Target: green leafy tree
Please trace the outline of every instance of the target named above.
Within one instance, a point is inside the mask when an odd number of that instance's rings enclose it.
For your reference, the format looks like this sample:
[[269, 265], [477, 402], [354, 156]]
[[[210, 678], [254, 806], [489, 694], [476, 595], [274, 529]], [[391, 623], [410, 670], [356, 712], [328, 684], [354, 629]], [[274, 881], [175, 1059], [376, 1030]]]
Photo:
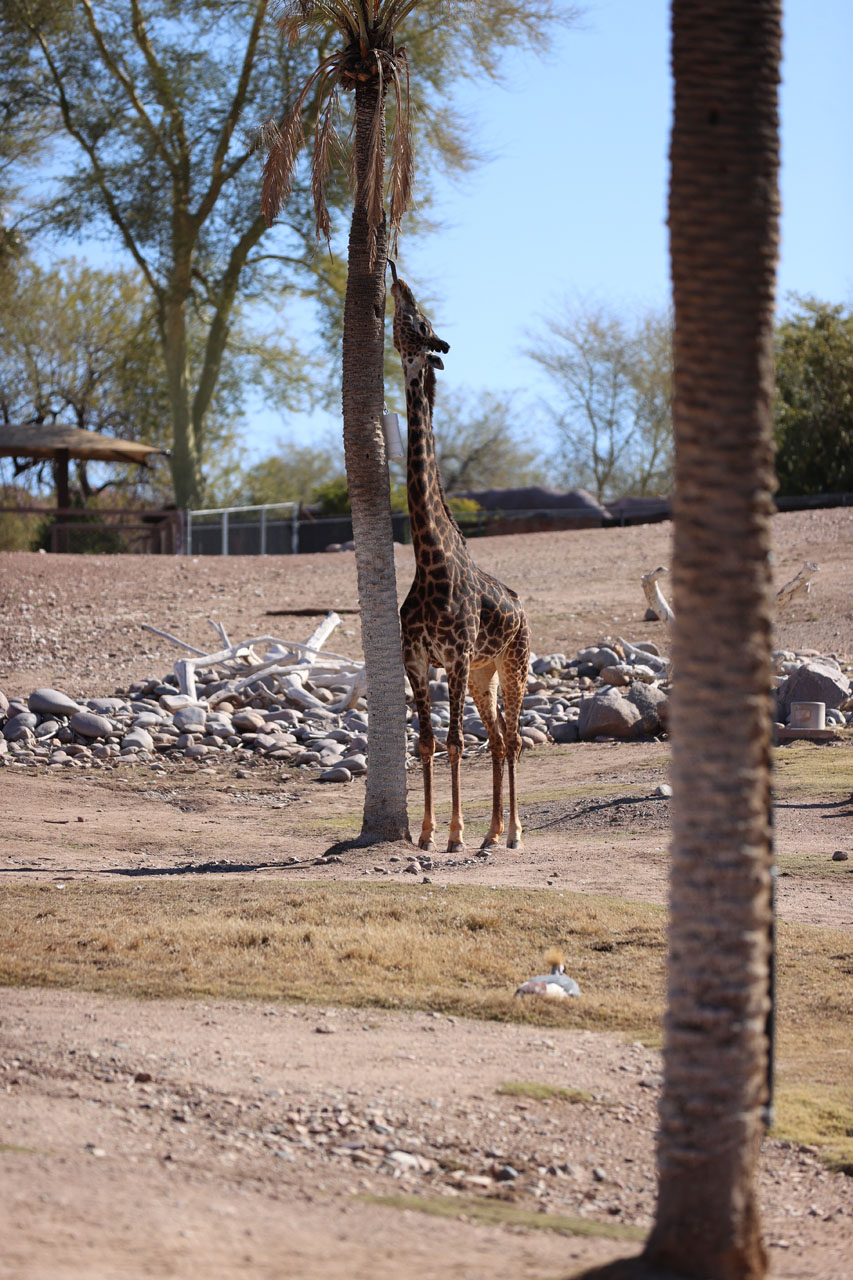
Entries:
[[776, 394], [775, 405], [776, 467], [781, 495], [853, 492], [853, 310], [810, 298], [799, 298], [795, 312], [778, 326], [776, 342]]
[[[291, 101], [282, 123], [269, 127], [262, 205], [269, 220], [299, 204], [289, 197], [307, 114], [313, 126], [312, 189], [317, 236], [330, 239], [331, 227], [327, 196], [329, 176], [345, 168], [353, 180], [353, 207], [349, 233], [343, 333], [342, 392], [344, 449], [355, 542], [370, 719], [370, 750], [361, 840], [409, 838], [406, 804], [404, 687], [390, 511], [388, 466], [382, 437], [385, 280], [388, 233], [394, 245], [411, 198], [414, 171], [413, 120], [423, 118], [447, 150], [465, 154], [462, 131], [453, 129], [447, 91], [455, 76], [494, 71], [508, 45], [541, 41], [558, 7], [549, 3], [428, 4], [423, 0], [287, 0], [279, 5], [281, 27], [292, 47], [312, 45], [322, 55]], [[352, 142], [349, 159], [340, 128], [342, 116], [350, 123]], [[410, 99], [409, 53], [419, 73]]]
[[310, 221], [295, 214], [272, 233], [257, 205], [258, 163], [253, 155], [255, 126], [284, 88], [302, 82], [314, 51], [291, 49], [268, 19], [269, 1], [147, 0], [7, 0], [0, 16], [0, 37], [17, 55], [0, 69], [0, 94], [16, 138], [50, 130], [57, 142], [46, 197], [38, 198], [34, 182], [23, 193], [26, 203], [15, 224], [28, 233], [94, 234], [113, 239], [133, 261], [148, 292], [163, 364], [176, 501], [182, 506], [199, 505], [204, 491], [204, 461], [214, 406], [239, 303], [269, 289], [272, 264], [279, 300], [309, 281], [313, 242]]
[[280, 502], [308, 502], [314, 499], [318, 487], [330, 480], [343, 477], [345, 481], [343, 458], [339, 449], [332, 445], [316, 447], [297, 444], [291, 441], [279, 440], [278, 452], [255, 463], [245, 471], [229, 494], [228, 502], [234, 505], [266, 504]]
[[[76, 260], [60, 261], [49, 271], [26, 259], [14, 273], [5, 274], [0, 282], [3, 323], [0, 333], [0, 421], [16, 424], [66, 424], [164, 448], [171, 446], [167, 373], [152, 322], [152, 301], [144, 280], [136, 270], [100, 269]], [[290, 349], [279, 347], [275, 331], [259, 337], [242, 323], [241, 309], [232, 311], [232, 330], [210, 406], [202, 461], [214, 492], [230, 483], [235, 464], [235, 438], [248, 386], [281, 403], [283, 379], [288, 376]], [[86, 504], [98, 491], [109, 487], [112, 497], [163, 504], [173, 501], [168, 464], [155, 462], [150, 469], [78, 461], [73, 464], [76, 489]], [[51, 464], [20, 460], [12, 471], [36, 486], [50, 478]], [[204, 327], [191, 315], [187, 338], [193, 353], [205, 342]], [[290, 375], [287, 385], [291, 394], [298, 385], [299, 375]]]
[[548, 407], [560, 440], [556, 466], [561, 467], [563, 483], [589, 488], [600, 502], [627, 495], [642, 496], [669, 493], [672, 480], [672, 335], [670, 318], [664, 313], [650, 312], [633, 322], [600, 303], [566, 308], [566, 317], [550, 325], [527, 354], [545, 371], [559, 397]]

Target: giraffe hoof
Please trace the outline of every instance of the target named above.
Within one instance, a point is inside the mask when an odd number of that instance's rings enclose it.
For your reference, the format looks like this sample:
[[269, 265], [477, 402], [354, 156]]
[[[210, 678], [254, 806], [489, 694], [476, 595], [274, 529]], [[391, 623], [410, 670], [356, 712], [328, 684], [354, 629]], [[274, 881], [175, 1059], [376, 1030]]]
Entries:
[[508, 839], [506, 847], [509, 849], [518, 850], [522, 850], [524, 846], [520, 838], [516, 838], [512, 839]]
[[435, 852], [436, 848], [435, 842], [430, 838], [421, 838], [418, 842], [418, 848], [422, 851], [431, 853]]
[[447, 848], [447, 853], [457, 853], [464, 852], [465, 849], [465, 845], [463, 841], [449, 841]]
[[494, 850], [498, 847], [498, 841], [496, 838], [489, 837], [485, 838], [480, 846], [480, 852], [490, 852]]

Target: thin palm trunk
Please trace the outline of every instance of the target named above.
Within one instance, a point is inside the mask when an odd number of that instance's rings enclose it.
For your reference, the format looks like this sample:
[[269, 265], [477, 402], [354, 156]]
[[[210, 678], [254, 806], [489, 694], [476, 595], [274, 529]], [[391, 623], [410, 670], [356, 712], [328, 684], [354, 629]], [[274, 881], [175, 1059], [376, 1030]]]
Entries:
[[766, 1274], [755, 1183], [766, 1095], [771, 856], [770, 794], [772, 598], [771, 581], [773, 330], [778, 231], [778, 87], [781, 25], [781, 0], [720, 0], [699, 6], [692, 0], [673, 0], [675, 115], [671, 157], [670, 229], [675, 318], [674, 664], [676, 677], [672, 709], [674, 826], [670, 891], [671, 913], [664, 1086], [660, 1117], [658, 1213], [645, 1258], [680, 1275], [715, 1280], [754, 1280]]
[[342, 393], [345, 456], [353, 524], [369, 714], [369, 748], [367, 782], [362, 831], [363, 841], [409, 839], [406, 805], [406, 709], [389, 494], [389, 479], [381, 426], [384, 393], [383, 372], [386, 243], [384, 225], [380, 228], [372, 255], [366, 201], [370, 140], [380, 88], [375, 80], [356, 86], [355, 156], [357, 168], [357, 188], [350, 233], [344, 323]]

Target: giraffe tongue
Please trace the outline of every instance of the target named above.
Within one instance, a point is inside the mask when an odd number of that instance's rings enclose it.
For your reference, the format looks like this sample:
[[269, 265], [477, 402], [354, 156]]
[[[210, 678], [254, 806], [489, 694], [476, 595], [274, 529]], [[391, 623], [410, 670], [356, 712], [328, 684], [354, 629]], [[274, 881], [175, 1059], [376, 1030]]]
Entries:
[[397, 275], [395, 261], [389, 258], [388, 257], [387, 262], [390, 267], [392, 276], [392, 282], [397, 284]]

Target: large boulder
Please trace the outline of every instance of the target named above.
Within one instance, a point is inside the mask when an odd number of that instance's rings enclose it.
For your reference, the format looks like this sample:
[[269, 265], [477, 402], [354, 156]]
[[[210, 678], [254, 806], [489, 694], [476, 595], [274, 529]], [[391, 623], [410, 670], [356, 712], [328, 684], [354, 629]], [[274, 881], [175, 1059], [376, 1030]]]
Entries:
[[643, 734], [656, 734], [666, 727], [668, 712], [668, 695], [657, 685], [636, 681], [631, 686], [626, 696], [629, 702], [635, 706], [640, 713]]
[[638, 708], [631, 702], [614, 686], [583, 699], [581, 703], [578, 724], [578, 735], [581, 740], [588, 740], [601, 736], [610, 736], [623, 739], [632, 738], [643, 732], [641, 714]]
[[850, 680], [843, 673], [837, 662], [830, 658], [823, 657], [810, 660], [793, 673], [776, 690], [778, 717], [784, 724], [789, 721], [791, 703], [801, 701], [822, 702], [829, 708], [841, 708], [851, 696]]

